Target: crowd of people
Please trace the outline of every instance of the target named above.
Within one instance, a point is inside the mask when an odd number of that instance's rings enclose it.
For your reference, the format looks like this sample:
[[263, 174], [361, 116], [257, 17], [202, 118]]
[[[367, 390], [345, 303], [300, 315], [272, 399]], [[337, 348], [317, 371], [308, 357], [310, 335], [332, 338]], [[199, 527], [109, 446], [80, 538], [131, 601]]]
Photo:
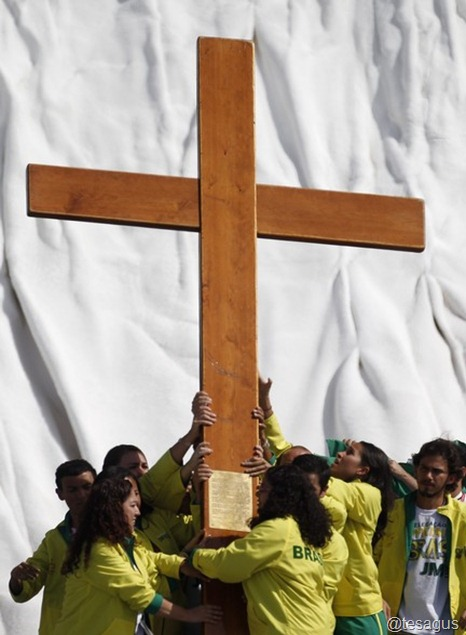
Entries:
[[12, 569], [9, 582], [10, 595], [17, 603], [26, 602], [43, 589], [39, 635], [198, 635], [202, 623], [218, 624], [221, 631], [223, 619], [221, 607], [202, 603], [199, 580], [215, 579], [244, 586], [250, 635], [331, 635], [386, 635], [389, 631], [426, 635], [466, 630], [466, 509], [463, 483], [466, 473], [464, 444], [440, 438], [426, 442], [406, 465], [390, 460], [383, 450], [368, 441], [328, 440], [329, 456], [318, 456], [303, 446], [294, 445], [284, 437], [271, 403], [271, 381], [259, 378], [259, 404], [251, 416], [259, 421], [259, 442], [241, 465], [245, 473], [258, 479], [256, 516], [249, 520], [250, 532], [216, 549], [200, 529], [203, 483], [213, 474], [208, 464], [212, 448], [202, 440], [202, 427], [215, 425], [216, 418], [209, 395], [199, 391], [192, 402], [193, 422], [188, 432], [150, 468], [144, 453], [134, 445], [117, 445], [106, 454], [100, 474], [83, 458], [68, 460], [56, 469], [56, 494], [69, 507], [64, 520], [48, 532], [32, 556]]

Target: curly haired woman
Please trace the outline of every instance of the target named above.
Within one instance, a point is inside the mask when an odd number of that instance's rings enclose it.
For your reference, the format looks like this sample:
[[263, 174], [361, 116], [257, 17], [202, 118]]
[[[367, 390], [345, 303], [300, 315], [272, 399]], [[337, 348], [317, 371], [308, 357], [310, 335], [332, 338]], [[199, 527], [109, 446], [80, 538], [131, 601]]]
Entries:
[[291, 464], [269, 469], [257, 492], [259, 507], [258, 516], [251, 521], [251, 532], [244, 537], [236, 540], [226, 547], [218, 549], [195, 549], [192, 554], [192, 564], [206, 576], [219, 579], [224, 582], [241, 582], [247, 599], [248, 622], [251, 635], [273, 634], [300, 635], [307, 632], [316, 635], [326, 635], [330, 633], [323, 587], [323, 562], [321, 549], [330, 537], [330, 521], [326, 511], [319, 501], [302, 470]]
[[61, 617], [54, 630], [54, 635], [132, 635], [150, 632], [146, 624], [146, 615], [156, 613], [167, 618], [190, 622], [216, 622], [221, 620], [220, 608], [212, 606], [200, 606], [193, 609], [187, 609], [173, 604], [162, 596], [163, 591], [169, 587], [164, 576], [179, 578], [180, 572], [192, 573], [184, 559], [178, 556], [152, 552], [145, 548], [134, 534], [136, 521], [140, 514], [140, 499], [135, 485], [127, 478], [109, 478], [96, 481], [88, 500], [81, 525], [70, 547], [63, 569], [67, 576], [65, 596]]

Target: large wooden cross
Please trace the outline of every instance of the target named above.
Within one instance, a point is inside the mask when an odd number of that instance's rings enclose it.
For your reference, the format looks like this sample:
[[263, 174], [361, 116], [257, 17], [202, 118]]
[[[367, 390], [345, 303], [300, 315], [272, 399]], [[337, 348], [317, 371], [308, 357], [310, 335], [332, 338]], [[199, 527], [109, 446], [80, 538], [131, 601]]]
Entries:
[[[219, 476], [208, 488], [203, 523], [210, 533], [236, 535], [242, 532], [244, 518], [233, 518], [253, 514], [254, 484], [242, 475], [241, 461], [250, 455], [257, 438], [257, 430], [249, 416], [257, 401], [256, 266], [256, 236], [292, 240], [419, 251], [424, 248], [423, 202], [415, 199], [256, 185], [255, 176], [254, 111], [254, 47], [249, 41], [208, 38], [200, 38], [198, 45], [199, 179], [193, 179], [33, 165], [28, 166], [28, 214], [35, 216], [137, 225], [184, 230], [200, 231], [201, 295], [201, 385], [212, 397], [219, 422], [204, 434], [215, 450], [209, 462]], [[248, 631], [237, 619], [239, 607], [226, 605], [227, 592], [221, 600], [225, 608], [227, 633], [239, 635]], [[227, 489], [233, 484], [233, 492], [243, 491], [243, 495], [230, 498]], [[207, 628], [206, 633], [216, 633], [216, 628]]]

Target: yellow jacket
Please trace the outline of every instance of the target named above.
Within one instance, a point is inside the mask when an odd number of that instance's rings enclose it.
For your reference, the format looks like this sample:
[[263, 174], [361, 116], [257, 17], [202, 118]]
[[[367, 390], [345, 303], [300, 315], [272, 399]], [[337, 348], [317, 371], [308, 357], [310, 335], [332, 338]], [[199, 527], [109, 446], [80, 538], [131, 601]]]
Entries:
[[[388, 524], [383, 537], [376, 547], [376, 558], [379, 568], [379, 580], [383, 597], [389, 604], [393, 616], [397, 615], [401, 602], [408, 558], [411, 547], [411, 542], [415, 507], [416, 493], [414, 492], [406, 497], [395, 501], [394, 507], [390, 514]], [[438, 513], [448, 518], [450, 522], [448, 533], [449, 574], [448, 579], [451, 615], [453, 619], [457, 619], [466, 608], [466, 504], [453, 499], [447, 494], [447, 503], [437, 509]], [[458, 633], [464, 632], [458, 629]]]
[[278, 419], [274, 413], [269, 417], [264, 420], [266, 436], [269, 442], [271, 450], [277, 458], [292, 447], [292, 444], [286, 440], [282, 432]]
[[68, 513], [63, 521], [53, 529], [47, 532], [44, 538], [32, 556], [26, 560], [39, 571], [39, 576], [33, 580], [23, 581], [23, 591], [17, 595], [10, 594], [15, 602], [22, 603], [29, 600], [44, 589], [41, 610], [39, 635], [50, 635], [60, 615], [64, 594], [64, 578], [61, 573], [61, 569], [71, 537], [70, 517]]
[[155, 549], [167, 554], [178, 554], [200, 529], [200, 509], [199, 505], [192, 505], [191, 508], [193, 515], [176, 514], [167, 510], [155, 508], [148, 513], [143, 515], [138, 525], [142, 531], [153, 545]]
[[338, 533], [342, 533], [348, 516], [347, 511], [343, 504], [338, 501], [330, 496], [325, 495], [320, 498], [320, 501], [329, 513], [333, 527]]
[[[178, 554], [200, 529], [200, 505], [191, 505], [193, 516], [178, 514], [163, 509], [155, 508], [142, 517], [139, 524], [142, 532], [152, 548], [166, 554]], [[181, 635], [182, 623], [155, 616], [151, 618], [151, 627], [155, 635]], [[176, 604], [183, 606], [187, 605], [185, 590], [177, 580], [170, 580], [171, 600]]]
[[54, 630], [46, 635], [107, 635], [134, 635], [137, 614], [146, 610], [150, 613], [157, 613], [163, 600], [163, 595], [170, 593], [165, 575], [177, 579], [183, 559], [179, 556], [150, 552], [137, 539], [132, 546], [132, 554], [137, 568], [133, 567], [128, 549], [119, 544], [113, 545], [104, 540], [98, 540], [92, 547], [88, 567], [81, 564], [79, 568], [67, 577], [62, 612]]
[[145, 503], [150, 506], [168, 510], [177, 513], [184, 497], [186, 489], [181, 478], [181, 467], [174, 461], [168, 449], [162, 456], [149, 470], [148, 472], [140, 477], [139, 482], [142, 498]]
[[[152, 509], [142, 516], [138, 525], [155, 550], [168, 554], [178, 554], [184, 547], [200, 530], [201, 526], [199, 505], [191, 505], [192, 515], [177, 514], [185, 494], [185, 488], [181, 478], [181, 467], [173, 460], [169, 449], [147, 473], [142, 476], [139, 480], [143, 502]], [[155, 635], [181, 635], [182, 624], [173, 620], [164, 619], [157, 616], [151, 616], [151, 627]], [[187, 602], [185, 591], [177, 581], [171, 579], [170, 583], [171, 599], [174, 603], [185, 606]]]
[[335, 616], [333, 610], [333, 602], [343, 576], [348, 559], [349, 554], [346, 542], [342, 535], [332, 528], [332, 535], [330, 539], [322, 549], [323, 562], [324, 566], [324, 594], [327, 605], [329, 623], [331, 627], [332, 634], [335, 626]]
[[315, 635], [329, 635], [331, 631], [328, 620], [327, 606], [324, 594], [324, 576], [322, 552], [303, 543], [297, 522], [291, 516], [265, 521], [253, 528], [249, 534], [232, 542], [228, 547], [219, 549], [196, 549], [192, 557], [193, 565], [207, 576], [229, 583], [242, 582], [247, 601], [248, 620], [250, 633], [254, 635], [301, 635], [306, 632], [311, 632]]
[[344, 505], [348, 514], [342, 534], [346, 541], [349, 552], [349, 558], [333, 604], [333, 609], [336, 616], [359, 616], [372, 615], [382, 610], [382, 597], [379, 585], [377, 568], [372, 555], [372, 539], [381, 509], [381, 495], [378, 489], [369, 484], [358, 481], [348, 483], [332, 477], [326, 494]]

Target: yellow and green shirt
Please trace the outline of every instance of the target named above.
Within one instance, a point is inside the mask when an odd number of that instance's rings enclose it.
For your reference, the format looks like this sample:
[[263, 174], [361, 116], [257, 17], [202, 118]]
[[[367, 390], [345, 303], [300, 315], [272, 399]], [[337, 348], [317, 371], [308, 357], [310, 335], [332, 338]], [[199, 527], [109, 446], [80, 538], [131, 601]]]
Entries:
[[369, 484], [358, 481], [348, 483], [340, 479], [331, 478], [327, 492], [328, 496], [340, 502], [346, 508], [347, 518], [342, 534], [347, 544], [349, 552], [349, 558], [341, 581], [334, 599], [333, 608], [335, 615], [344, 617], [372, 615], [382, 610], [382, 598], [378, 581], [377, 567], [373, 558], [372, 549], [372, 539], [381, 510], [381, 494], [378, 489]]
[[207, 576], [229, 583], [241, 582], [247, 599], [248, 622], [251, 635], [301, 635], [306, 632], [311, 632], [315, 635], [329, 635], [331, 631], [328, 618], [328, 611], [324, 589], [324, 571], [322, 551], [306, 544], [302, 540], [298, 525], [292, 517], [263, 521], [243, 538], [235, 540], [227, 547], [219, 549], [198, 549], [193, 552], [192, 559], [193, 565]]
[[64, 594], [64, 577], [61, 572], [62, 565], [66, 554], [68, 545], [71, 540], [71, 520], [69, 512], [63, 521], [53, 529], [47, 532], [44, 538], [32, 556], [25, 561], [36, 568], [39, 572], [38, 578], [23, 581], [23, 589], [19, 595], [10, 594], [14, 601], [20, 603], [28, 601], [44, 589], [41, 610], [39, 635], [50, 635], [60, 615]]
[[135, 627], [138, 614], [145, 611], [152, 614], [157, 613], [165, 595], [169, 595], [169, 588], [166, 576], [179, 579], [179, 569], [184, 559], [178, 556], [152, 552], [144, 547], [138, 538], [130, 550], [122, 544], [113, 545], [101, 538], [92, 546], [89, 563], [86, 568], [82, 563], [77, 570], [67, 576], [61, 616], [54, 629], [47, 635], [134, 635]]

